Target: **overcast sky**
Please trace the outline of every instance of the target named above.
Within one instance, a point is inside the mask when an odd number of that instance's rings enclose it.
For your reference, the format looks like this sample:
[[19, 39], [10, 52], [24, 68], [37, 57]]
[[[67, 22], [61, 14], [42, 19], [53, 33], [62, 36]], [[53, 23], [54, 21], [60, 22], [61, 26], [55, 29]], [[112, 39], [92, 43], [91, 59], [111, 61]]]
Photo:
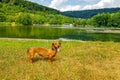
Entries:
[[53, 8], [61, 11], [68, 11], [79, 10], [92, 9], [107, 8], [120, 7], [120, 0], [28, 0], [34, 2], [35, 2], [39, 4]]

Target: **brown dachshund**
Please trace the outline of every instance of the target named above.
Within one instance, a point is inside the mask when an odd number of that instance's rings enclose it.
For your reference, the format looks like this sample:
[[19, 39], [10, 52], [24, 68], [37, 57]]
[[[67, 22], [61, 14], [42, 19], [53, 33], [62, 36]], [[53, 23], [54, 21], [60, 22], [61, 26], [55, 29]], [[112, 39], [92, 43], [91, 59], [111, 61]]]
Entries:
[[30, 60], [31, 64], [33, 62], [33, 58], [36, 53], [43, 57], [45, 57], [49, 58], [50, 62], [52, 62], [53, 57], [55, 57], [58, 51], [59, 53], [61, 44], [60, 42], [53, 42], [52, 44], [52, 48], [51, 49], [47, 49], [36, 47], [31, 48], [27, 50], [28, 55], [29, 55]]

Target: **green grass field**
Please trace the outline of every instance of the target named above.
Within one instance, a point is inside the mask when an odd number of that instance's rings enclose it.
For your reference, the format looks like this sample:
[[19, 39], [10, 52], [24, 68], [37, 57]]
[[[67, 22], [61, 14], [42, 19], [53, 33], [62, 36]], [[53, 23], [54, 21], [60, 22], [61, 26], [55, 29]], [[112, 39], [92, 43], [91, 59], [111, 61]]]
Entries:
[[0, 80], [120, 80], [120, 43], [114, 42], [87, 42], [67, 41], [62, 41], [61, 52], [60, 51], [54, 59], [54, 60], [52, 64], [48, 60], [36, 55], [34, 64], [30, 63], [29, 64], [28, 56], [26, 52], [29, 47], [37, 46], [40, 47], [47, 48], [51, 47], [51, 43], [54, 41], [48, 41], [40, 40], [42, 41], [32, 40], [33, 41], [25, 40], [0, 40]]

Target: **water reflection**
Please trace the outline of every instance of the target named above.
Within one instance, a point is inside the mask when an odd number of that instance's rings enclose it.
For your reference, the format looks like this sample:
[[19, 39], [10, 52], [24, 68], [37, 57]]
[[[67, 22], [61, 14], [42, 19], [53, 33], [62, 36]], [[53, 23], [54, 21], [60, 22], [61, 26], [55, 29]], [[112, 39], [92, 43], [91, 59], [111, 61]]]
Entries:
[[57, 39], [61, 38], [70, 39], [80, 40], [89, 41], [111, 41], [120, 42], [120, 33], [106, 33], [88, 32], [87, 30], [79, 29], [75, 29], [63, 28], [59, 28], [43, 27], [27, 26], [21, 26], [19, 27], [0, 27], [0, 37], [9, 38], [27, 38], [42, 39]]

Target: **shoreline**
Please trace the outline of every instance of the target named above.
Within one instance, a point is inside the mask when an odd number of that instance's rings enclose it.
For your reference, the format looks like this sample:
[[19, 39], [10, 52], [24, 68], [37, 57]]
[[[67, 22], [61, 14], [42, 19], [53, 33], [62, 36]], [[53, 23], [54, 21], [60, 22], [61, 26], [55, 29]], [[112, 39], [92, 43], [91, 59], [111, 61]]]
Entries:
[[61, 38], [57, 39], [36, 39], [24, 38], [0, 38], [0, 40], [12, 40], [25, 41], [72, 41], [83, 42], [87, 42], [85, 41], [72, 39]]

